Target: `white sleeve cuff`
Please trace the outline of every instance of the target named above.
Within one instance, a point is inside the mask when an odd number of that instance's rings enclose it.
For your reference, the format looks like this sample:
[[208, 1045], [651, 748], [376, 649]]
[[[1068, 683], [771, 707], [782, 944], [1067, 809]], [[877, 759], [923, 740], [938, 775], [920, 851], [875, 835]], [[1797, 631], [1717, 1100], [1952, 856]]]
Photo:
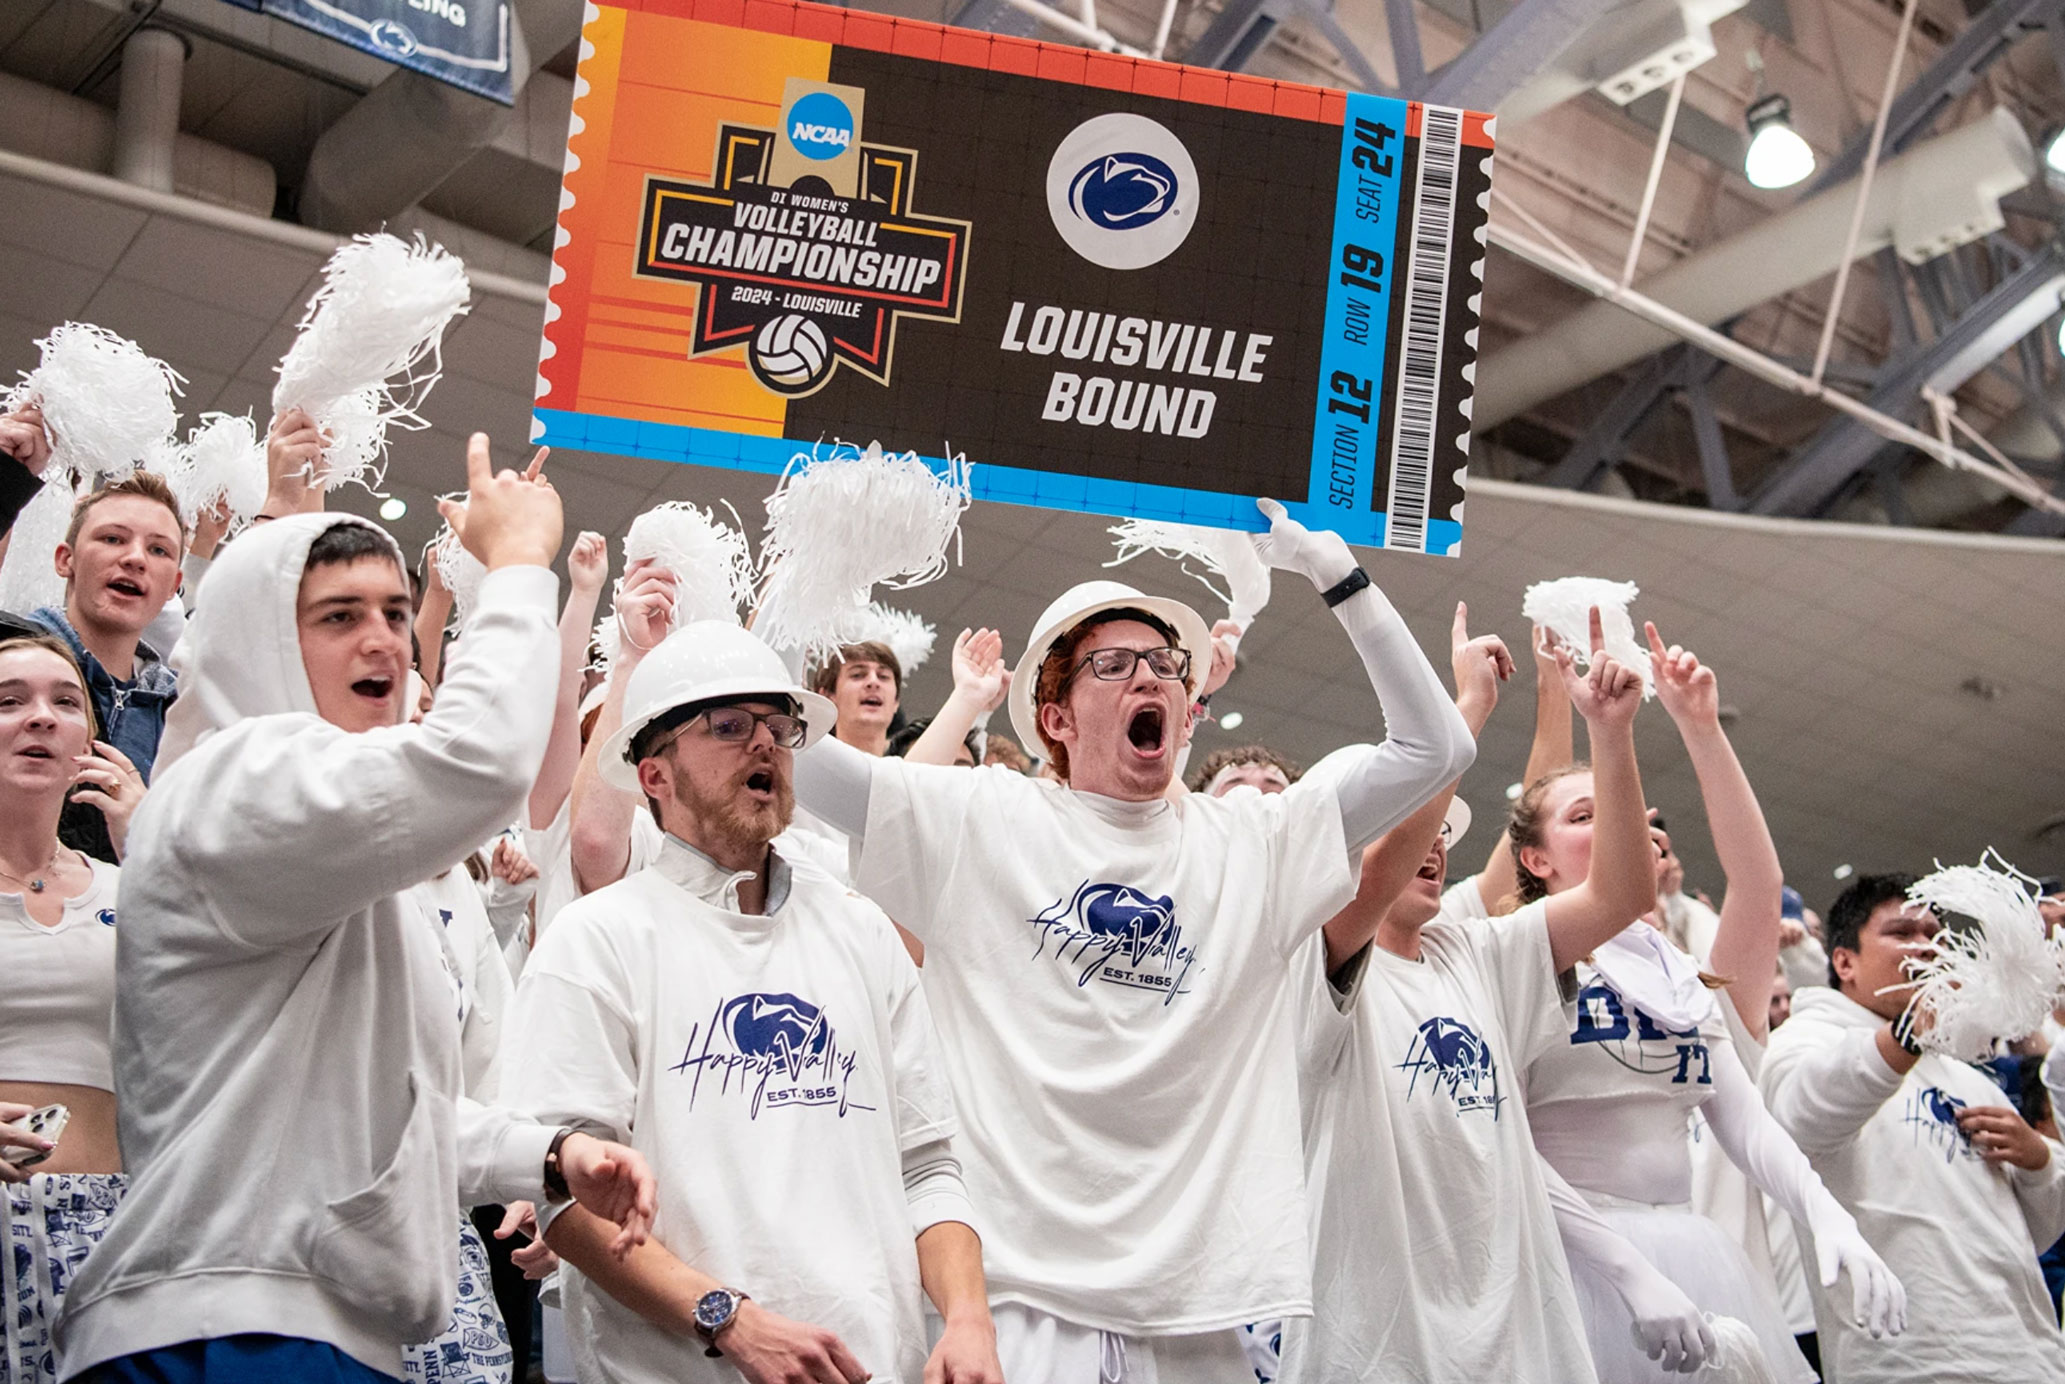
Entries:
[[476, 611], [500, 608], [520, 609], [530, 607], [542, 609], [557, 618], [558, 577], [549, 567], [525, 564], [490, 570], [482, 580], [475, 606]]
[[497, 1148], [489, 1171], [499, 1202], [528, 1200], [542, 1207], [546, 1197], [544, 1182], [544, 1162], [552, 1141], [559, 1131], [557, 1126], [518, 1122], [506, 1130]]

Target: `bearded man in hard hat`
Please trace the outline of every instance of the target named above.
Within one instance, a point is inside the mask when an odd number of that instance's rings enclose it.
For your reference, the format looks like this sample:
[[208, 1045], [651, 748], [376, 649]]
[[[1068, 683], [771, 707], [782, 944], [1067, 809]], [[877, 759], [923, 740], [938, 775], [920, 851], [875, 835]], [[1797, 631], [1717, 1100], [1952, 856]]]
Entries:
[[[575, 1128], [609, 1132], [644, 1153], [656, 1171], [659, 1203], [651, 1241], [622, 1262], [608, 1255], [609, 1227], [584, 1211], [557, 1216], [545, 1239], [570, 1267], [563, 1290], [581, 1378], [629, 1384], [892, 1380], [1000, 1384], [978, 1239], [953, 1148], [954, 1107], [918, 974], [884, 913], [805, 860], [787, 858], [772, 845], [792, 819], [792, 754], [832, 730], [831, 701], [797, 685], [774, 652], [734, 623], [706, 620], [672, 633], [640, 661], [625, 686], [623, 722], [600, 747], [603, 779], [642, 798], [666, 835], [654, 863], [563, 908], [527, 963], [510, 1023], [504, 1097], [520, 1111], [552, 1111]], [[930, 1357], [921, 1293], [928, 1293], [946, 1326]]]
[[925, 980], [966, 1131], [960, 1144], [983, 1228], [1001, 1355], [1011, 1384], [1098, 1384], [1098, 1380], [1239, 1384], [1253, 1379], [1234, 1329], [1249, 1321], [1311, 1313], [1295, 1058], [1285, 989], [1292, 953], [1356, 892], [1351, 857], [1458, 777], [1474, 756], [1472, 736], [1404, 624], [1336, 534], [1311, 532], [1265, 501], [1272, 529], [1256, 541], [1265, 562], [1306, 575], [1338, 616], [1384, 710], [1387, 739], [1338, 751], [1284, 793], [1167, 798], [1190, 701], [1211, 660], [1207, 626], [1191, 608], [1111, 582], [1084, 583], [1054, 602], [1041, 618], [1013, 675], [1011, 713], [1020, 738], [1045, 745], [1064, 785], [1060, 790], [999, 768], [943, 769], [869, 757], [829, 740], [798, 759], [798, 792], [806, 806], [861, 842], [857, 884], [926, 944]]

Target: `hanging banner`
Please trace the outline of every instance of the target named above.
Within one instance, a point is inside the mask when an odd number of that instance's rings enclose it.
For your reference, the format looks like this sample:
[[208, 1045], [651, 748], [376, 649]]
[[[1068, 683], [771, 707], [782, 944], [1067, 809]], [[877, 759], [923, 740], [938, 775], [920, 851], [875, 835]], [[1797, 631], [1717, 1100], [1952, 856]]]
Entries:
[[1296, 517], [1362, 544], [1441, 554], [1459, 550], [1492, 146], [1487, 116], [779, 0], [642, 0], [590, 6], [573, 114], [536, 403], [536, 436], [557, 445], [777, 473], [817, 445], [842, 442], [972, 460], [976, 498], [1240, 529], [1263, 528], [1255, 497], [1282, 498]]
[[229, 0], [238, 5], [313, 30], [369, 54], [506, 105], [513, 104], [510, 9], [507, 0]]

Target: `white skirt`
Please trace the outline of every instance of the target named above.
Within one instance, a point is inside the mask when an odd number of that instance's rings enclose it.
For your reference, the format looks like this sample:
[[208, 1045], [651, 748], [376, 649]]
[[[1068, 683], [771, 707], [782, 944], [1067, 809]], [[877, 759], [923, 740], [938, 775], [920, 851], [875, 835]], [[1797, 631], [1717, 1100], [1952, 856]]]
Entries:
[[[1734, 1318], [1748, 1326], [1762, 1346], [1771, 1377], [1785, 1384], [1814, 1384], [1818, 1377], [1799, 1350], [1771, 1287], [1760, 1281], [1742, 1249], [1718, 1224], [1684, 1206], [1649, 1206], [1587, 1192], [1586, 1196], [1612, 1229], [1628, 1240], [1649, 1262], [1687, 1294], [1704, 1314]], [[1574, 1260], [1570, 1267], [1600, 1384], [1685, 1384], [1689, 1376], [1668, 1373], [1645, 1355], [1634, 1338], [1632, 1316], [1616, 1292], [1585, 1265]]]
[[55, 1358], [48, 1331], [65, 1293], [91, 1248], [101, 1240], [128, 1184], [124, 1174], [33, 1174], [25, 1183], [0, 1185], [0, 1244], [10, 1261], [0, 1273], [0, 1309], [4, 1309], [4, 1355], [0, 1355], [0, 1377], [17, 1384], [54, 1384]]

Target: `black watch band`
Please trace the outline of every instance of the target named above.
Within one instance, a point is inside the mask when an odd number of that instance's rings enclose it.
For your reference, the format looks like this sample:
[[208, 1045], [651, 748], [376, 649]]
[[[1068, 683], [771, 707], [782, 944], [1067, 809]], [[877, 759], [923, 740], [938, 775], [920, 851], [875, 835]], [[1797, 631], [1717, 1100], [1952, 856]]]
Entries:
[[543, 1184], [550, 1198], [556, 1201], [568, 1201], [573, 1198], [561, 1163], [561, 1150], [566, 1139], [576, 1131], [562, 1127], [550, 1142], [544, 1161]]
[[1329, 608], [1337, 607], [1359, 591], [1372, 585], [1372, 581], [1365, 569], [1358, 565], [1341, 581], [1322, 593], [1322, 599]]

